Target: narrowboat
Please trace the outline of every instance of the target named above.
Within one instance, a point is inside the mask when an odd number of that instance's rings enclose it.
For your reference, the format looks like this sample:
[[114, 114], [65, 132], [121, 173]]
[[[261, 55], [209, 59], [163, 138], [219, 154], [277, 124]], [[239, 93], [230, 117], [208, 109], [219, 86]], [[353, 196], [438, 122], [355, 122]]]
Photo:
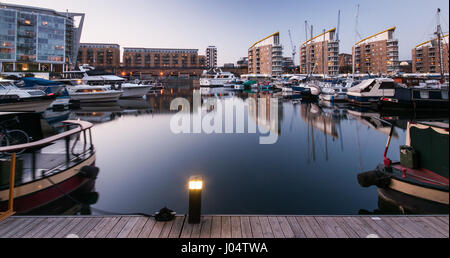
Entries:
[[406, 145], [400, 147], [401, 162], [393, 162], [387, 156], [392, 135], [393, 129], [391, 131], [385, 151], [384, 156], [384, 163], [378, 166], [376, 170], [364, 173], [358, 175], [358, 182], [364, 187], [377, 186], [379, 195], [395, 205], [400, 206], [408, 213], [425, 214], [448, 214], [449, 210], [449, 163], [448, 159], [449, 151], [449, 131], [448, 122], [409, 122], [407, 128]]

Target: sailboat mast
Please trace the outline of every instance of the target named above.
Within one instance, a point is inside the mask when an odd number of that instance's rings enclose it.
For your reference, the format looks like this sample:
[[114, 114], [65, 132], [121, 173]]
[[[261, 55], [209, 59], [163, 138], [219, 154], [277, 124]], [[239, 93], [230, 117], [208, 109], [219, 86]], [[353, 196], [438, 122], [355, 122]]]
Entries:
[[443, 58], [441, 37], [441, 33], [440, 14], [441, 10], [442, 9], [438, 8], [437, 13], [437, 31], [436, 31], [438, 42], [439, 60], [440, 69], [441, 81], [442, 82], [444, 82], [444, 75]]
[[305, 36], [306, 34], [305, 40], [306, 38], [305, 44], [306, 60], [306, 67], [307, 75], [309, 75], [309, 65], [308, 50], [307, 45], [308, 47], [308, 23], [305, 19]]
[[359, 5], [358, 3], [357, 8], [355, 20], [355, 43], [353, 47], [353, 55], [352, 66], [352, 70], [353, 78], [355, 77], [355, 73], [356, 67], [355, 69], [356, 63], [356, 45], [358, 32], [358, 28], [359, 10]]

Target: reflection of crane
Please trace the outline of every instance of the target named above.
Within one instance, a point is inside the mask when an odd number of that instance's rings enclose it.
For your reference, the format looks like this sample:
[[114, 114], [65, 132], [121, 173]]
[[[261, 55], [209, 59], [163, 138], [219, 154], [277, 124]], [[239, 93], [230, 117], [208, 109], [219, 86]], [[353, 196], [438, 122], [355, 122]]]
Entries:
[[291, 33], [291, 30], [287, 31], [289, 32], [289, 34], [292, 50], [292, 58], [295, 63], [295, 57], [297, 53], [296, 47], [293, 41]]

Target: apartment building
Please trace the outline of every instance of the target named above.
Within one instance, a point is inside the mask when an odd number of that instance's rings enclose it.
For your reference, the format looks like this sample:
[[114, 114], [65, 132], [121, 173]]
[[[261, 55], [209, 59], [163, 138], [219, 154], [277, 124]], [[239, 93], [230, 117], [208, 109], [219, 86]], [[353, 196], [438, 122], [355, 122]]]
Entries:
[[88, 43], [81, 43], [78, 54], [78, 59], [77, 64], [79, 65], [88, 64], [95, 67], [97, 69], [105, 70], [113, 72], [120, 68], [120, 56], [121, 52], [120, 49], [120, 45], [116, 44], [89, 43]]
[[58, 12], [54, 10], [37, 7], [0, 3], [0, 71], [10, 72], [15, 71], [55, 71], [60, 72], [74, 66], [76, 62], [82, 29], [84, 21], [84, 14], [80, 13]]
[[[436, 38], [423, 43], [418, 45], [412, 49], [412, 73], [440, 73], [442, 64], [444, 73], [449, 73], [449, 35], [447, 34], [441, 38], [441, 54], [439, 51], [438, 39]], [[442, 57], [442, 63], [441, 61], [441, 55]]]
[[379, 74], [390, 75], [399, 72], [399, 55], [398, 40], [394, 38], [396, 27], [394, 27], [368, 37], [358, 42], [352, 47], [355, 55], [355, 68], [357, 73], [363, 74], [367, 73], [374, 74]]
[[283, 63], [283, 48], [280, 42], [280, 34], [281, 33], [277, 32], [255, 43], [249, 48], [248, 53], [248, 68], [249, 74], [264, 74], [268, 75], [277, 76], [281, 75], [283, 71], [282, 69]]
[[171, 49], [149, 48], [124, 48], [123, 59], [124, 66], [128, 68], [206, 68], [206, 57], [198, 54], [198, 49]]
[[213, 68], [217, 67], [218, 63], [218, 52], [217, 47], [213, 46], [209, 46], [206, 50], [206, 67], [209, 68]]
[[332, 29], [324, 32], [310, 39], [302, 44], [300, 48], [300, 72], [303, 74], [316, 74], [337, 75], [339, 72], [339, 42], [336, 38], [336, 28]]

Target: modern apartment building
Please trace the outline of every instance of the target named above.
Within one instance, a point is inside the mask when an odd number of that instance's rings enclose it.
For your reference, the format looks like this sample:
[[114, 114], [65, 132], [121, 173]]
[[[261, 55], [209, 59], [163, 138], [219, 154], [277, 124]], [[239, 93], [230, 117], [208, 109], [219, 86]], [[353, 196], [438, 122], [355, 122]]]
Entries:
[[356, 72], [363, 74], [367, 73], [376, 74], [383, 74], [385, 75], [399, 72], [399, 55], [398, 40], [394, 38], [394, 33], [397, 27], [393, 27], [368, 37], [356, 43], [353, 48], [355, 55], [355, 66]]
[[96, 69], [107, 70], [113, 72], [120, 68], [120, 46], [117, 44], [112, 44], [90, 43], [81, 43], [78, 54], [78, 59], [77, 64], [79, 65], [88, 64], [95, 67]]
[[[444, 73], [449, 73], [449, 35], [447, 34], [441, 38], [441, 54], [439, 51], [438, 39], [436, 38], [423, 43], [418, 45], [412, 49], [412, 73], [440, 73], [442, 64]], [[441, 61], [441, 55], [442, 57], [442, 63]]]
[[248, 68], [249, 74], [264, 74], [268, 75], [277, 76], [281, 75], [283, 71], [282, 69], [283, 61], [283, 48], [280, 42], [280, 34], [281, 33], [277, 32], [255, 43], [250, 47], [248, 52], [249, 66]]
[[339, 42], [336, 38], [336, 28], [333, 28], [318, 35], [303, 43], [300, 48], [300, 72], [303, 74], [316, 74], [337, 75], [339, 72]]
[[84, 14], [80, 13], [58, 12], [54, 10], [28, 6], [0, 3], [0, 71], [55, 71], [60, 72], [64, 70], [71, 69], [76, 63], [81, 34], [84, 21]]
[[217, 47], [213, 46], [209, 46], [206, 50], [206, 67], [209, 68], [216, 68], [218, 64], [218, 52]]
[[170, 49], [148, 48], [124, 48], [123, 59], [124, 67], [129, 68], [206, 68], [206, 57], [198, 54], [198, 49]]

